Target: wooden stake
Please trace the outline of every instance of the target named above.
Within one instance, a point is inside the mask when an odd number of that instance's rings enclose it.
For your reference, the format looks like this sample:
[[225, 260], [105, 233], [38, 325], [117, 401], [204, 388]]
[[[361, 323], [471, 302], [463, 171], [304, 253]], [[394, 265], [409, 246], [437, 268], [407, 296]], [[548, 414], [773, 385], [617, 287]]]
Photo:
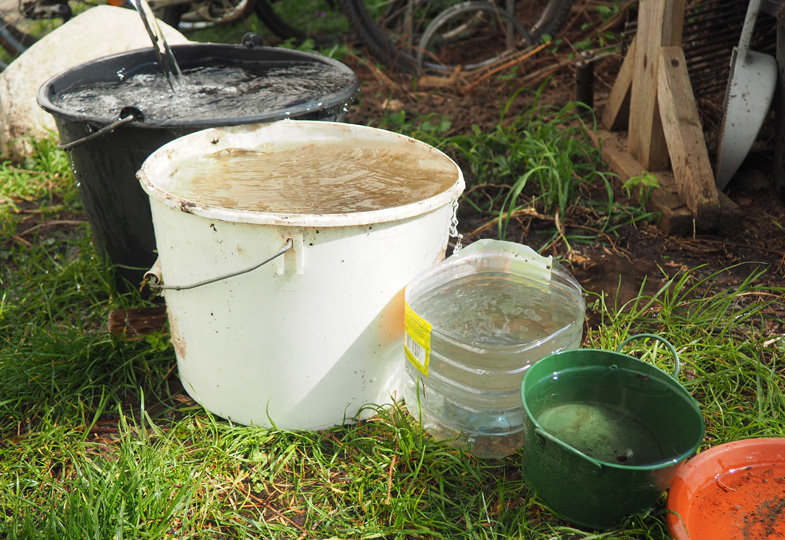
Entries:
[[657, 63], [657, 87], [659, 110], [666, 142], [679, 195], [701, 226], [707, 228], [712, 228], [716, 225], [720, 212], [720, 204], [696, 103], [692, 91], [683, 50], [680, 46], [662, 47]]
[[646, 170], [662, 170], [668, 168], [668, 153], [657, 104], [657, 60], [661, 46], [681, 45], [684, 14], [684, 0], [640, 0], [634, 57], [630, 103], [628, 148], [630, 152]]
[[630, 98], [632, 82], [635, 45], [635, 39], [634, 37], [627, 54], [624, 59], [621, 66], [615, 82], [608, 97], [608, 100], [601, 119], [603, 125], [608, 129], [612, 131], [618, 131], [626, 128], [629, 121]]

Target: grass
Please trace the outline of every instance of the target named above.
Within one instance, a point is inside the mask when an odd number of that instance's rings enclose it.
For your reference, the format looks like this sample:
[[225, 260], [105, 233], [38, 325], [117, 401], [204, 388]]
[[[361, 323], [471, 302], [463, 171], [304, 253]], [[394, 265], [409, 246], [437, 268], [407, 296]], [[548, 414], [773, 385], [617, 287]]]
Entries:
[[[606, 538], [667, 539], [662, 506], [629, 517], [612, 532], [585, 531], [559, 519], [526, 486], [520, 468], [521, 451], [504, 459], [484, 460], [431, 438], [401, 406], [374, 407], [371, 419], [319, 432], [294, 432], [237, 425], [216, 417], [195, 404], [178, 384], [174, 351], [165, 332], [132, 342], [109, 334], [105, 323], [111, 310], [148, 304], [137, 294], [116, 291], [111, 268], [95, 253], [66, 156], [49, 141], [41, 142], [29, 163], [0, 166], [0, 480], [0, 538], [374, 538], [407, 539]], [[607, 296], [588, 295], [588, 309], [600, 322], [585, 331], [584, 346], [613, 350], [628, 336], [647, 331], [664, 337], [677, 347], [682, 365], [679, 380], [701, 404], [707, 431], [701, 449], [741, 438], [784, 435], [785, 387], [782, 376], [785, 341], [782, 334], [785, 290], [759, 284], [767, 268], [749, 262], [745, 280], [733, 286], [723, 285], [723, 273], [693, 267], [672, 275], [658, 292], [620, 305]], [[562, 215], [563, 225], [550, 231], [545, 239], [594, 242], [647, 216], [639, 205], [612, 200], [611, 176], [585, 140], [573, 109], [533, 108], [516, 119], [502, 118], [494, 129], [447, 137], [449, 118], [388, 116], [378, 122], [436, 144], [458, 157], [473, 177], [463, 204], [472, 204], [486, 215], [496, 234], [511, 234], [510, 221], [523, 207]], [[673, 361], [663, 348], [635, 341], [623, 350], [672, 372]], [[589, 183], [603, 186], [604, 200], [589, 199]], [[509, 155], [509, 161], [497, 164], [498, 155]], [[591, 216], [591, 227], [578, 222]]]
[[[554, 225], [541, 233], [541, 244], [533, 247], [542, 249], [556, 242], [563, 242], [569, 246], [571, 242], [591, 243], [604, 235], [613, 235], [619, 228], [657, 218], [645, 210], [648, 193], [629, 203], [615, 198], [613, 186], [615, 175], [596, 165], [602, 161], [599, 149], [588, 139], [585, 110], [576, 102], [562, 107], [540, 104], [540, 98], [546, 84], [535, 90], [524, 89], [509, 98], [495, 127], [485, 131], [475, 125], [470, 133], [447, 135], [451, 127], [450, 120], [433, 113], [418, 118], [403, 111], [390, 114], [378, 120], [379, 127], [401, 132], [424, 141], [444, 151], [461, 165], [467, 180], [467, 189], [462, 201], [476, 212], [489, 218], [488, 224], [480, 229], [493, 229], [499, 239], [523, 240], [512, 236], [510, 225], [520, 216], [554, 216]], [[507, 116], [511, 105], [520, 92], [532, 92], [531, 105], [524, 111], [513, 117]]]
[[324, 55], [339, 59], [346, 52], [347, 47], [344, 43], [350, 34], [349, 22], [337, 6], [333, 8], [328, 0], [306, 0], [295, 3], [280, 1], [269, 2], [269, 8], [288, 31], [296, 32], [297, 36], [289, 37], [277, 35], [267, 27], [257, 14], [253, 13], [243, 21], [235, 24], [193, 31], [185, 31], [187, 39], [199, 42], [239, 43], [246, 33], [251, 32], [261, 36], [265, 45], [308, 50], [318, 49]]
[[[104, 324], [110, 309], [141, 304], [141, 298], [113, 290], [111, 269], [95, 254], [86, 224], [56, 232], [41, 228], [17, 239], [33, 215], [56, 221], [78, 199], [72, 177], [58, 150], [45, 142], [28, 172], [30, 182], [19, 181], [19, 169], [6, 164], [0, 173], [4, 210], [18, 225], [3, 233], [0, 254], [4, 259], [0, 316], [0, 478], [0, 534], [7, 538], [589, 538], [666, 538], [662, 507], [629, 518], [617, 530], [604, 533], [581, 530], [558, 519], [526, 487], [520, 471], [520, 453], [500, 460], [483, 460], [431, 438], [401, 407], [379, 407], [372, 419], [320, 432], [292, 432], [235, 425], [211, 415], [192, 402], [177, 383], [174, 354], [165, 335], [154, 335], [145, 341], [124, 341], [109, 334]], [[719, 275], [701, 275], [698, 268], [678, 274], [653, 297], [640, 297], [623, 306], [610, 306], [606, 297], [590, 297], [589, 309], [601, 315], [602, 323], [586, 331], [585, 346], [613, 349], [628, 335], [649, 331], [668, 338], [680, 351], [683, 385], [701, 402], [708, 430], [702, 447], [746, 437], [785, 435], [780, 419], [785, 408], [785, 386], [780, 375], [785, 341], [767, 329], [782, 322], [782, 291], [755, 285], [764, 269], [751, 265], [748, 279], [733, 288], [716, 287]], [[672, 371], [672, 359], [646, 344], [629, 344], [625, 351]]]

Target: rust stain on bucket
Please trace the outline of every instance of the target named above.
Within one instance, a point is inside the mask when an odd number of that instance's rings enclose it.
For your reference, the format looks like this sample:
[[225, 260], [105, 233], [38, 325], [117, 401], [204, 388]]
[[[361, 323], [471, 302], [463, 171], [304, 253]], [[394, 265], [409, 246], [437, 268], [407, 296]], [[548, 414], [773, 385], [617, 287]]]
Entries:
[[171, 341], [175, 349], [178, 358], [182, 359], [186, 359], [186, 341], [181, 335], [178, 329], [178, 319], [171, 309], [167, 309], [168, 313], [169, 326], [170, 326]]

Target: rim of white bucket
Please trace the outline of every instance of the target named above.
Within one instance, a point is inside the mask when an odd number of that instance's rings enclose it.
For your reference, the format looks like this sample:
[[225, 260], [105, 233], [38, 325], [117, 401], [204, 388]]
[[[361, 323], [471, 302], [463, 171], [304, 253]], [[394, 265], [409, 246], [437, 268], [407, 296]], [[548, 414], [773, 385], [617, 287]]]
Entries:
[[[354, 124], [327, 121], [286, 119], [268, 123], [210, 128], [189, 134], [165, 144], [147, 158], [136, 175], [142, 187], [149, 197], [171, 208], [202, 217], [230, 222], [269, 225], [283, 225], [317, 227], [337, 227], [372, 224], [399, 220], [417, 216], [442, 207], [458, 199], [465, 187], [464, 177], [460, 168], [451, 158], [439, 150], [419, 140], [387, 130]], [[370, 211], [349, 213], [313, 214], [278, 213], [228, 208], [200, 203], [166, 191], [155, 183], [155, 179], [168, 176], [171, 172], [173, 161], [204, 156], [205, 149], [216, 151], [226, 148], [257, 148], [272, 132], [277, 135], [274, 140], [283, 141], [282, 135], [308, 135], [308, 141], [331, 139], [339, 134], [354, 133], [360, 134], [362, 140], [397, 140], [421, 146], [453, 164], [456, 170], [456, 181], [451, 187], [432, 197], [409, 204]]]

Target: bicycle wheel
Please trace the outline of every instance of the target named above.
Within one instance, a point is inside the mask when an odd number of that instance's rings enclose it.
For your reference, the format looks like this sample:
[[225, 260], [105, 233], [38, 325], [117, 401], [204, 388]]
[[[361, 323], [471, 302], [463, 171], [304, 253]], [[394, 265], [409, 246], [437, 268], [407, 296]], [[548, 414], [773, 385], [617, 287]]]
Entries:
[[387, 65], [405, 72], [436, 71], [452, 70], [459, 66], [465, 70], [472, 70], [497, 61], [513, 50], [541, 41], [544, 37], [554, 35], [562, 25], [573, 0], [499, 0], [492, 2], [459, 2], [448, 0], [341, 0], [341, 4], [354, 29], [372, 54]]
[[2, 58], [3, 62], [10, 62], [21, 54], [41, 36], [56, 28], [72, 15], [72, 11], [66, 2], [40, 2], [17, 0], [4, 0], [0, 5], [0, 45], [3, 49]]
[[32, 36], [21, 31], [15, 26], [0, 16], [0, 45], [4, 50], [1, 61], [0, 67], [5, 68], [6, 63], [17, 57], [33, 43], [37, 40]]
[[256, 0], [255, 9], [260, 19], [270, 31], [283, 40], [293, 40], [299, 44], [310, 38], [317, 44], [324, 45], [338, 41], [348, 33], [349, 25], [343, 12], [339, 10], [334, 0], [301, 0], [297, 2], [292, 2], [284, 0]]

